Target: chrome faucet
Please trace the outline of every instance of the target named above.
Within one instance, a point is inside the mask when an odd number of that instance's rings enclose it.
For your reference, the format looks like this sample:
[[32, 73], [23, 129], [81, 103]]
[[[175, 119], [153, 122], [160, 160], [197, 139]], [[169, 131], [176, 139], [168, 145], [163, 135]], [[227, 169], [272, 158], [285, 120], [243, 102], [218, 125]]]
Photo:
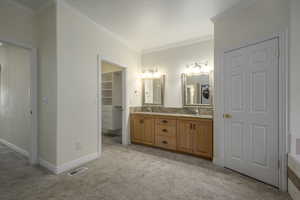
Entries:
[[199, 115], [201, 114], [201, 110], [200, 106], [197, 106], [196, 110], [196, 114]]

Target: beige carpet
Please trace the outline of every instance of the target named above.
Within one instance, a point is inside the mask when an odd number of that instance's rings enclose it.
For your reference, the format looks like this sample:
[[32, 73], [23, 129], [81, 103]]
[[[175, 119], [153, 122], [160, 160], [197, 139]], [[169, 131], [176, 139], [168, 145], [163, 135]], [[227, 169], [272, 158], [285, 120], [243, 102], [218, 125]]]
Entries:
[[135, 145], [131, 145], [127, 148], [122, 146], [115, 137], [104, 137], [104, 143], [105, 143], [102, 157], [98, 160], [89, 163], [85, 165], [89, 170], [77, 176], [71, 177], [66, 174], [56, 176], [39, 167], [33, 167], [29, 165], [25, 158], [1, 145], [0, 148], [0, 200], [290, 200], [289, 196], [272, 187], [243, 176], [229, 170], [217, 167], [204, 160], [190, 156], [178, 154], [157, 149]]

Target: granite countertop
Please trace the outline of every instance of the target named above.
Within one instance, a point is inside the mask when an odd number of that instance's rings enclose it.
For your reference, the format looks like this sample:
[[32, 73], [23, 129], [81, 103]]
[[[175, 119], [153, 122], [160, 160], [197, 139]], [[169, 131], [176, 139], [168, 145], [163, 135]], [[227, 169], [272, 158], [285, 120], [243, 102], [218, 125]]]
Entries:
[[202, 115], [192, 114], [188, 114], [172, 113], [168, 113], [152, 112], [133, 112], [133, 114], [142, 114], [155, 115], [168, 116], [183, 117], [201, 118], [204, 119], [213, 119], [213, 116], [211, 115]]

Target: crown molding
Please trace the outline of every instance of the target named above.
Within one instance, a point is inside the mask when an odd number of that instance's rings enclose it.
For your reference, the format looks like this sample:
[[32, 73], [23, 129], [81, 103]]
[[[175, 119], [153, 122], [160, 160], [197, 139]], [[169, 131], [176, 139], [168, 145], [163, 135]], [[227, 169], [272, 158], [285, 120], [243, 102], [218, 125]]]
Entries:
[[232, 14], [247, 8], [254, 4], [254, 3], [258, 1], [259, 0], [250, 0], [244, 1], [240, 0], [240, 2], [239, 2], [233, 6], [227, 9], [215, 16], [211, 18], [211, 21], [214, 23], [219, 20], [228, 16], [232, 15]]
[[174, 48], [185, 46], [187, 46], [202, 42], [209, 41], [214, 39], [212, 35], [207, 35], [207, 36], [196, 38], [191, 39], [182, 41], [180, 42], [172, 43], [158, 47], [146, 49], [142, 50], [142, 54], [147, 54], [151, 53], [165, 50], [169, 49]]
[[52, 5], [58, 1], [56, 0], [45, 0], [45, 1], [42, 6], [41, 6], [37, 9], [33, 9], [18, 2], [14, 0], [5, 0], [12, 5], [14, 5], [16, 7], [20, 8], [24, 10], [30, 14], [34, 15], [38, 14], [48, 7]]
[[14, 6], [23, 10], [29, 14], [34, 15], [35, 11], [29, 7], [22, 4], [14, 0], [5, 0], [6, 2]]
[[64, 0], [56, 0], [59, 5], [59, 3], [71, 9], [78, 15], [85, 18], [93, 24], [100, 30], [106, 33], [129, 49], [137, 53], [140, 53], [140, 51], [139, 49], [134, 47], [127, 41], [122, 38], [122, 37], [115, 33], [111, 31], [102, 25], [98, 23], [91, 18], [89, 16], [82, 12], [77, 8]]
[[56, 4], [58, 0], [46, 0], [44, 4], [38, 8], [35, 12], [35, 14], [39, 14], [40, 13], [49, 7]]

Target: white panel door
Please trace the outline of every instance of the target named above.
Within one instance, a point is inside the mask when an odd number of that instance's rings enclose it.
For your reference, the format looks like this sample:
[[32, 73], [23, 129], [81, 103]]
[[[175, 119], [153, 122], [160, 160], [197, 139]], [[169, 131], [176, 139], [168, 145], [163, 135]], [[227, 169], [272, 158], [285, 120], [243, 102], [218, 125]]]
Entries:
[[225, 53], [225, 116], [225, 166], [274, 186], [278, 186], [278, 178], [279, 174], [278, 163], [278, 86], [278, 39], [274, 39], [249, 46]]

